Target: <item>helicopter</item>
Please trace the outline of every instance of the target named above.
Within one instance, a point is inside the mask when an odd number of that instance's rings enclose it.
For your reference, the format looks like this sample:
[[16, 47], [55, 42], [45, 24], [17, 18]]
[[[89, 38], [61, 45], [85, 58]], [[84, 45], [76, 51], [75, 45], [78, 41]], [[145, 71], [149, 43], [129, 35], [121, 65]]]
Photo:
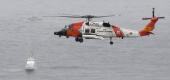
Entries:
[[128, 38], [132, 38], [146, 36], [153, 34], [155, 33], [151, 32], [154, 30], [155, 26], [155, 25], [159, 19], [163, 19], [166, 17], [159, 17], [155, 16], [155, 8], [153, 8], [152, 13], [152, 17], [141, 18], [144, 20], [150, 20], [147, 24], [143, 29], [139, 30], [126, 29], [115, 25], [113, 25], [108, 22], [104, 22], [104, 21], [100, 22], [96, 22], [91, 20], [95, 18], [99, 18], [108, 17], [114, 16], [116, 15], [101, 16], [87, 15], [81, 16], [77, 15], [61, 16], [52, 16], [54, 17], [58, 17], [75, 18], [83, 18], [87, 20], [85, 21], [79, 22], [75, 22], [69, 25], [64, 27], [62, 30], [54, 32], [54, 35], [58, 35], [59, 37], [64, 36], [67, 38], [72, 37], [74, 37], [76, 42], [78, 42], [82, 43], [84, 40], [85, 39], [98, 39], [102, 40], [106, 38], [109, 38], [110, 42], [110, 46], [111, 45], [115, 42], [113, 42], [113, 38], [122, 38], [120, 39]]

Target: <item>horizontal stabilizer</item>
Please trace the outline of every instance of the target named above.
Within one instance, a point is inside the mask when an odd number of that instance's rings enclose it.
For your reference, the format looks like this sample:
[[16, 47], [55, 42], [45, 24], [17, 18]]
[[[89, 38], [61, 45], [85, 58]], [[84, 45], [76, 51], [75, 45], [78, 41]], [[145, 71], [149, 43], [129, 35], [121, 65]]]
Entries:
[[[142, 18], [142, 20], [149, 20], [153, 18], [151, 18]], [[156, 17], [159, 19], [164, 19], [166, 17]]]

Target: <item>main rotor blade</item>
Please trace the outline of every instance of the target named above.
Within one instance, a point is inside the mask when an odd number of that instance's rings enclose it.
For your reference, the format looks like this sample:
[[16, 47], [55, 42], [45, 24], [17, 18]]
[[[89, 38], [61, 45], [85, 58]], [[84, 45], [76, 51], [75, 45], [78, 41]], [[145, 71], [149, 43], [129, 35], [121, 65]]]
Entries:
[[81, 18], [81, 16], [42, 16], [45, 17], [60, 17], [73, 18]]
[[[77, 15], [64, 15], [62, 16], [42, 16], [45, 17], [60, 17], [73, 18], [97, 18], [108, 17], [117, 16], [115, 15], [110, 15], [104, 16], [100, 16], [88, 15], [81, 16]], [[119, 14], [119, 16], [120, 16], [120, 15]]]
[[[117, 16], [117, 15], [108, 15], [106, 16], [94, 16], [94, 18], [98, 18], [107, 17]], [[119, 16], [121, 15], [118, 15], [118, 17]]]

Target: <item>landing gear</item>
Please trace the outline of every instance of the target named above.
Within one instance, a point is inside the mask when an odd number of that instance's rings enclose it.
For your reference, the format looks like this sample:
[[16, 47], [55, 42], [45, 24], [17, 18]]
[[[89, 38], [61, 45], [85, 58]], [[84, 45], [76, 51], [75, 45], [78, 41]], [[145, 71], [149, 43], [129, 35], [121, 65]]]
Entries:
[[110, 45], [113, 45], [113, 42], [111, 40]]
[[110, 37], [110, 45], [113, 45], [112, 37]]
[[76, 43], [77, 42], [79, 41], [77, 36], [75, 39]]
[[79, 42], [82, 43], [83, 42], [83, 38], [79, 39]]
[[81, 37], [77, 37], [76, 36], [75, 41], [78, 42], [82, 43], [83, 42], [83, 38]]

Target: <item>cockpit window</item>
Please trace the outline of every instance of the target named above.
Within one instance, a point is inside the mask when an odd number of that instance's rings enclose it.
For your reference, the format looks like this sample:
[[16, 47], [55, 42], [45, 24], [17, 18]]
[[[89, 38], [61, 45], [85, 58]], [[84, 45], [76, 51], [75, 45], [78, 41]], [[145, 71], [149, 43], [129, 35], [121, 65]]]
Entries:
[[95, 29], [91, 29], [91, 33], [95, 33]]
[[89, 22], [84, 23], [89, 26]]
[[85, 33], [89, 33], [90, 31], [90, 29], [85, 29]]
[[72, 26], [72, 24], [68, 25], [68, 28], [71, 28]]

